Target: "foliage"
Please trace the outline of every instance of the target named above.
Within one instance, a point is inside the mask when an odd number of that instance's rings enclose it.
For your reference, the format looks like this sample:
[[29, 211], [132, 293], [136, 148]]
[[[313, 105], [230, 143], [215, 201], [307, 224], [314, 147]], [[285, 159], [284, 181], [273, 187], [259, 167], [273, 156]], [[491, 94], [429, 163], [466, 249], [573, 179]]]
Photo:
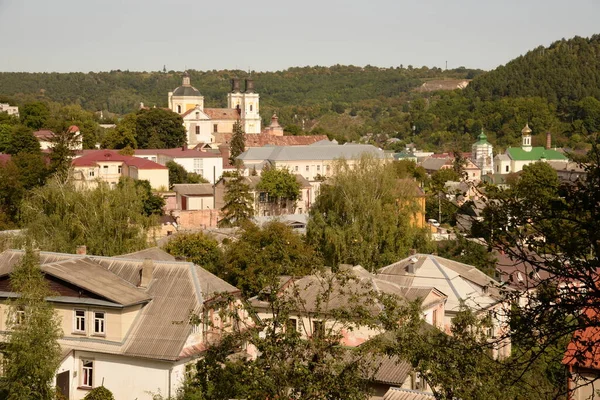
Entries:
[[113, 396], [112, 392], [103, 386], [98, 386], [100, 387], [96, 387], [91, 390], [85, 395], [84, 400], [114, 400], [114, 396]]
[[466, 264], [474, 266], [494, 279], [496, 278], [496, 267], [497, 259], [490, 251], [489, 253], [487, 246], [478, 243], [467, 239], [458, 234], [455, 240], [450, 240], [437, 242], [437, 249], [440, 256]]
[[39, 153], [40, 147], [38, 140], [34, 136], [31, 130], [25, 126], [21, 125], [15, 125], [10, 132], [4, 149], [7, 154], [15, 155], [19, 153]]
[[135, 121], [135, 138], [139, 148], [170, 148], [181, 147], [186, 144], [187, 138], [185, 128], [183, 125], [183, 120], [181, 116], [169, 110], [158, 108], [142, 109], [136, 112]]
[[260, 180], [256, 187], [260, 191], [266, 192], [268, 196], [268, 201], [274, 204], [277, 209], [275, 214], [278, 214], [288, 201], [294, 202], [299, 198], [300, 192], [300, 185], [295, 176], [286, 169], [266, 168], [262, 171]]
[[220, 211], [222, 216], [218, 223], [219, 227], [240, 226], [250, 219], [254, 213], [253, 203], [254, 199], [250, 191], [249, 185], [245, 182], [245, 178], [238, 169], [231, 178], [224, 179], [224, 204]]
[[20, 170], [11, 160], [3, 164], [0, 164], [0, 229], [11, 228], [16, 224], [20, 204], [24, 191], [23, 185], [20, 179]]
[[149, 217], [153, 215], [161, 216], [164, 215], [165, 199], [159, 194], [153, 193], [150, 182], [146, 180], [135, 180], [125, 177], [121, 177], [118, 185], [122, 190], [125, 185], [134, 185], [137, 191], [139, 200], [142, 202], [143, 215]]
[[5, 389], [8, 393], [8, 399], [23, 400], [29, 399], [44, 400], [54, 399], [54, 390], [52, 386], [54, 375], [60, 361], [60, 348], [58, 340], [62, 334], [59, 321], [55, 314], [52, 305], [45, 299], [52, 294], [39, 266], [39, 258], [28, 244], [23, 258], [14, 268], [10, 276], [10, 282], [12, 290], [19, 293], [19, 297], [9, 302], [8, 323], [10, 334], [3, 350], [5, 365], [4, 369]]
[[169, 161], [165, 164], [169, 171], [169, 185], [171, 188], [176, 184], [191, 183], [189, 184], [200, 183], [209, 183], [205, 178], [200, 175], [195, 173], [191, 173], [187, 172], [183, 166], [173, 161]]
[[50, 116], [50, 112], [47, 105], [42, 102], [33, 102], [31, 103], [27, 103], [22, 106], [19, 113], [20, 115], [21, 121], [24, 125], [32, 130], [38, 130], [45, 127], [46, 123]]
[[256, 294], [262, 289], [275, 277], [282, 275], [300, 276], [309, 273], [319, 267], [322, 263], [311, 246], [305, 243], [302, 237], [293, 232], [291, 228], [282, 222], [275, 221], [266, 224], [262, 227], [249, 223], [245, 224], [238, 240], [228, 245], [225, 250], [224, 266], [219, 276], [240, 289], [247, 295]]
[[36, 153], [20, 153], [13, 157], [12, 160], [19, 170], [19, 178], [22, 185], [27, 190], [40, 186], [44, 184], [49, 174], [49, 171], [44, 156], [38, 152]]
[[164, 250], [175, 257], [182, 257], [188, 261], [200, 266], [214, 273], [219, 273], [223, 263], [223, 253], [219, 246], [219, 243], [211, 236], [202, 232], [194, 233], [182, 233], [178, 234], [174, 237], [165, 245]]
[[111, 256], [128, 253], [142, 249], [146, 246], [148, 229], [153, 223], [153, 219], [144, 215], [144, 205], [134, 182], [125, 181], [114, 189], [109, 188], [107, 184], [101, 183], [95, 189], [75, 189], [72, 183], [51, 179], [45, 186], [33, 189], [22, 203], [21, 212], [23, 224], [31, 238], [44, 250], [69, 253], [74, 253], [78, 245], [86, 244], [91, 254]]
[[236, 165], [236, 159], [239, 155], [245, 151], [245, 133], [243, 128], [239, 120], [234, 123], [233, 130], [233, 134], [231, 139], [230, 148], [230, 154], [229, 161], [231, 165]]
[[77, 132], [68, 127], [66, 127], [57, 131], [51, 140], [52, 146], [52, 151], [50, 154], [50, 169], [53, 173], [57, 173], [61, 176], [67, 176], [71, 166], [72, 159], [75, 154], [75, 150], [77, 147], [77, 142], [83, 138], [78, 137]]
[[393, 165], [364, 155], [353, 167], [343, 159], [334, 164], [333, 175], [327, 182], [322, 184], [320, 194], [311, 208], [307, 234], [308, 240], [324, 258], [326, 264], [335, 268], [341, 263], [359, 264], [368, 269], [373, 270], [391, 263], [409, 254], [410, 249], [419, 249], [425, 252], [428, 248], [428, 241], [425, 231], [413, 226], [414, 217], [420, 212], [415, 183], [406, 180], [400, 181], [396, 178], [396, 171]]

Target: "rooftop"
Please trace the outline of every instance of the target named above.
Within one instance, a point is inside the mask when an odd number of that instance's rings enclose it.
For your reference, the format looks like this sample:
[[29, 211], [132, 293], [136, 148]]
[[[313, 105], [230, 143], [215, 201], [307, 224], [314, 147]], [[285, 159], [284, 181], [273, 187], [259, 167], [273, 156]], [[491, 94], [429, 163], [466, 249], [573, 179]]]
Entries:
[[135, 167], [139, 169], [167, 169], [167, 167], [146, 159], [136, 157], [123, 155], [116, 150], [86, 150], [82, 152], [82, 156], [73, 159], [72, 165], [76, 167], [95, 166], [100, 162], [121, 162], [129, 166]]
[[512, 160], [521, 161], [541, 160], [543, 157], [547, 160], [568, 160], [565, 156], [556, 150], [551, 149], [547, 149], [544, 147], [532, 147], [530, 151], [526, 151], [520, 147], [507, 148], [506, 153]]
[[366, 153], [374, 156], [377, 158], [383, 158], [387, 156], [382, 150], [372, 145], [356, 144], [343, 144], [345, 145], [333, 144], [314, 143], [311, 145], [287, 146], [265, 146], [258, 148], [250, 148], [238, 156], [238, 160], [247, 161], [261, 160], [280, 161], [324, 160], [332, 160], [341, 158], [350, 159], [355, 159]]

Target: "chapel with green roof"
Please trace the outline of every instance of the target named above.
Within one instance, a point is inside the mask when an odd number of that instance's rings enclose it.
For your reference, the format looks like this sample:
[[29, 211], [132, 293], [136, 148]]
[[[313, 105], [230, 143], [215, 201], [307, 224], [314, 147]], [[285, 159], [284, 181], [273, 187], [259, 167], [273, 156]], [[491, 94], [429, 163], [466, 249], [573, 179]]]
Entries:
[[494, 158], [495, 170], [495, 174], [506, 174], [516, 172], [520, 172], [524, 166], [540, 161], [563, 161], [568, 160], [566, 156], [555, 149], [551, 149], [551, 134], [548, 133], [546, 139], [546, 146], [532, 146], [532, 139], [531, 135], [532, 131], [527, 124], [522, 130], [522, 143], [521, 147], [509, 147], [504, 154], [499, 154]]

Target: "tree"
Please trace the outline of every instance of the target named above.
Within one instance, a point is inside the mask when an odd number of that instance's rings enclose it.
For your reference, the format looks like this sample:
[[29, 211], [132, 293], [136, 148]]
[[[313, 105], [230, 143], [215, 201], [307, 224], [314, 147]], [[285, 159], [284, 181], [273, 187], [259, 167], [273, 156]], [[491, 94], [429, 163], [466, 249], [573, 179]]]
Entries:
[[153, 193], [149, 180], [134, 180], [131, 178], [123, 177], [119, 180], [118, 187], [124, 189], [126, 185], [129, 185], [133, 184], [137, 190], [138, 196], [142, 204], [143, 215], [149, 217], [153, 215], [160, 216], [164, 215], [165, 200], [161, 195]]
[[352, 166], [343, 159], [335, 163], [333, 176], [326, 182], [321, 185], [320, 194], [311, 208], [307, 234], [308, 240], [324, 258], [326, 265], [336, 268], [339, 263], [359, 264], [369, 270], [373, 270], [391, 263], [409, 254], [410, 249], [428, 250], [428, 241], [426, 233], [413, 225], [412, 220], [419, 211], [416, 183], [406, 180], [398, 181], [394, 165], [364, 155]]
[[231, 139], [230, 150], [230, 156], [229, 160], [231, 165], [236, 165], [236, 158], [245, 151], [245, 133], [243, 128], [239, 120], [234, 123], [233, 130], [233, 134]]
[[135, 120], [135, 138], [139, 148], [172, 148], [185, 146], [187, 140], [185, 127], [183, 125], [183, 120], [181, 116], [169, 110], [158, 108], [152, 108], [150, 109], [141, 109], [136, 113]]
[[228, 245], [225, 251], [224, 266], [219, 276], [239, 288], [247, 295], [252, 295], [257, 293], [271, 282], [271, 280], [282, 275], [300, 276], [314, 271], [321, 263], [314, 250], [310, 245], [306, 244], [300, 236], [293, 232], [291, 228], [283, 223], [276, 221], [265, 224], [262, 228], [250, 223], [245, 224], [238, 240]]
[[202, 232], [194, 233], [180, 233], [173, 238], [165, 245], [164, 250], [175, 257], [182, 257], [189, 261], [206, 269], [213, 273], [219, 274], [223, 263], [223, 253], [218, 243], [213, 237]]
[[50, 172], [46, 164], [45, 157], [40, 152], [36, 153], [27, 153], [21, 152], [14, 156], [12, 160], [19, 170], [19, 174], [20, 180], [24, 188], [27, 190], [40, 186], [44, 184]]
[[191, 173], [187, 172], [183, 166], [173, 161], [169, 161], [165, 164], [169, 171], [169, 185], [171, 188], [176, 184], [191, 183], [189, 184], [202, 183], [209, 183], [203, 176], [195, 173]]
[[39, 154], [40, 150], [40, 146], [38, 141], [33, 135], [31, 130], [25, 126], [21, 125], [15, 125], [11, 131], [5, 149], [6, 153], [14, 155], [20, 153], [34, 153]]
[[100, 387], [96, 387], [91, 390], [85, 395], [84, 400], [115, 400], [113, 395], [112, 392], [103, 386], [98, 386]]
[[19, 206], [25, 191], [20, 178], [20, 170], [11, 160], [3, 164], [0, 162], [0, 229], [14, 228], [15, 225], [18, 221]]
[[250, 191], [249, 185], [245, 182], [245, 178], [238, 169], [231, 178], [224, 179], [224, 204], [220, 211], [222, 216], [218, 223], [219, 227], [240, 226], [250, 219], [254, 213], [253, 203], [254, 199]]
[[27, 103], [22, 106], [20, 110], [20, 115], [21, 121], [24, 125], [33, 130], [38, 130], [45, 127], [46, 123], [50, 116], [50, 112], [48, 107], [45, 103], [39, 102], [34, 102], [30, 103]]
[[438, 254], [443, 257], [457, 261], [466, 264], [475, 266], [480, 270], [494, 279], [496, 275], [496, 267], [497, 259], [490, 251], [489, 253], [487, 246], [475, 242], [465, 238], [458, 234], [455, 240], [441, 241], [437, 243]]
[[9, 303], [8, 326], [10, 333], [3, 351], [5, 364], [4, 370], [5, 386], [9, 399], [22, 400], [30, 399], [43, 400], [50, 400], [54, 398], [54, 391], [52, 384], [55, 372], [59, 365], [61, 352], [58, 340], [62, 334], [60, 323], [55, 314], [52, 305], [45, 299], [52, 295], [39, 266], [39, 259], [28, 244], [23, 258], [14, 268], [10, 276], [10, 284], [13, 291], [20, 295]]
[[21, 204], [21, 218], [28, 235], [44, 250], [69, 253], [74, 253], [78, 245], [85, 244], [91, 254], [110, 256], [129, 253], [145, 248], [147, 244], [148, 230], [154, 223], [154, 218], [144, 215], [144, 204], [134, 183], [127, 181], [113, 189], [103, 183], [92, 189], [76, 189], [71, 182], [63, 182], [53, 177], [45, 186], [33, 189]]
[[261, 174], [261, 178], [256, 188], [267, 193], [269, 201], [275, 205], [277, 214], [281, 213], [281, 208], [285, 208], [285, 204], [289, 201], [293, 203], [299, 198], [300, 190], [300, 185], [295, 176], [286, 169], [269, 168], [265, 168]]
[[67, 176], [71, 167], [72, 159], [75, 154], [75, 149], [77, 148], [78, 142], [83, 139], [78, 135], [76, 130], [69, 127], [64, 126], [51, 138], [52, 150], [50, 154], [50, 170], [54, 173], [56, 173], [62, 176]]

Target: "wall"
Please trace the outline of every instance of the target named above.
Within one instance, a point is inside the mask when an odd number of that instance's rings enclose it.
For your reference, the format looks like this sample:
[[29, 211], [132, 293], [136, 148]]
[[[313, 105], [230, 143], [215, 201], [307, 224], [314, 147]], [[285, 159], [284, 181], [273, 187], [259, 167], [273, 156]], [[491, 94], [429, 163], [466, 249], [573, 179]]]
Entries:
[[174, 213], [180, 230], [182, 230], [209, 227], [213, 227], [217, 225], [218, 218], [220, 218], [220, 211], [212, 209], [210, 210], [179, 211]]
[[[142, 180], [148, 180], [153, 190], [166, 190], [169, 186], [168, 169], [164, 169], [150, 169], [152, 170], [139, 169], [137, 175], [137, 179]], [[134, 169], [132, 166], [130, 169]]]
[[94, 360], [93, 381], [94, 387], [103, 385], [113, 393], [115, 399], [125, 399], [152, 400], [152, 393], [160, 392], [163, 396], [174, 395], [177, 388], [181, 385], [185, 367], [183, 363], [173, 363], [123, 356], [75, 350], [61, 362], [56, 374], [70, 370], [70, 400], [81, 400], [90, 390], [78, 388], [81, 383], [82, 376], [81, 371], [81, 359]]
[[[203, 158], [199, 158], [202, 160], [202, 173], [201, 175], [211, 183], [213, 184], [218, 181], [221, 177], [223, 173], [223, 161], [221, 157], [207, 157]], [[174, 161], [179, 164], [183, 166], [186, 171], [190, 173], [194, 173], [194, 162], [195, 158], [175, 158]]]

